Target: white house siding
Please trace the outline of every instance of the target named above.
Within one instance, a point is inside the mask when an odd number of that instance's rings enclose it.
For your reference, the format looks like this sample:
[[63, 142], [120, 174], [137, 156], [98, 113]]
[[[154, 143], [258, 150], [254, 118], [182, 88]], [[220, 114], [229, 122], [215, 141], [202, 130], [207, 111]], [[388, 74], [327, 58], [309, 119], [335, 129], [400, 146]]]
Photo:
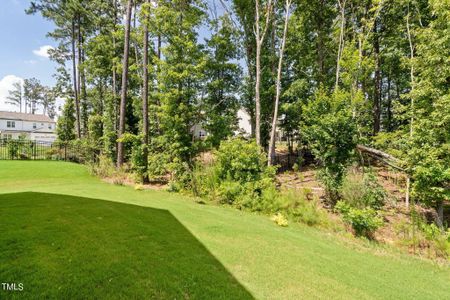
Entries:
[[238, 129], [239, 130], [235, 131], [235, 135], [242, 135], [246, 137], [250, 137], [252, 132], [251, 131], [251, 119], [249, 114], [243, 109], [239, 109], [237, 113], [238, 123]]
[[[27, 139], [52, 142], [56, 139], [55, 129], [56, 131], [56, 123], [48, 117], [41, 115], [35, 115], [19, 113], [0, 112], [0, 138], [9, 138], [16, 139], [23, 135]], [[14, 122], [14, 127], [8, 127], [8, 122]]]
[[38, 141], [42, 141], [52, 143], [56, 140], [57, 137], [56, 134], [52, 133], [41, 133], [35, 132], [37, 133], [31, 133], [30, 135], [30, 139], [33, 140]]

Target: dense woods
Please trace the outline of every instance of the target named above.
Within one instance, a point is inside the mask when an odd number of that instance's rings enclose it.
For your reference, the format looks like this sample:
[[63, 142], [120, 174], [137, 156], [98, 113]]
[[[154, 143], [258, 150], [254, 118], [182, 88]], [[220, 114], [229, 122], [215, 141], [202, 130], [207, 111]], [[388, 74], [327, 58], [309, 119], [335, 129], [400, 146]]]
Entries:
[[[200, 153], [216, 149], [234, 135], [238, 122], [237, 111], [242, 108], [250, 115], [252, 135], [262, 154], [241, 159], [261, 164], [273, 164], [276, 150], [276, 134], [280, 128], [290, 152], [312, 155], [317, 165], [330, 202], [334, 205], [341, 197], [348, 166], [359, 159], [357, 144], [364, 145], [395, 158], [395, 165], [407, 175], [410, 201], [420, 202], [436, 209], [438, 226], [444, 226], [444, 203], [450, 199], [450, 0], [316, 0], [311, 1], [235, 0], [226, 1], [178, 0], [126, 1], [114, 0], [33, 0], [27, 13], [38, 13], [55, 24], [55, 30], [48, 33], [59, 45], [51, 53], [51, 58], [58, 63], [56, 93], [67, 100], [57, 126], [59, 139], [65, 141], [77, 139], [91, 147], [104, 159], [120, 167], [126, 163], [144, 182], [167, 173], [179, 188], [195, 187], [196, 159]], [[239, 170], [232, 174], [219, 173], [222, 181], [251, 182]], [[271, 166], [257, 170], [265, 173], [252, 182], [271, 181]], [[195, 139], [193, 126], [201, 126], [208, 133], [206, 139]], [[231, 155], [235, 151], [249, 149], [225, 144]], [[343, 213], [351, 211], [340, 203]], [[252, 200], [265, 198], [262, 194]]]

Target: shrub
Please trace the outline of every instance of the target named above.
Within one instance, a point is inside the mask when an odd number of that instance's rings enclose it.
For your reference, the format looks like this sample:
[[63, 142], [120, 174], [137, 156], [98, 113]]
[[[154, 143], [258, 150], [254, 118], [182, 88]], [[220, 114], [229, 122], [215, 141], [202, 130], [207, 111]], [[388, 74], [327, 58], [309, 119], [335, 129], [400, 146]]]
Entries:
[[87, 139], [79, 139], [68, 142], [68, 149], [71, 149], [70, 153], [68, 153], [67, 158], [70, 160], [83, 163], [92, 163], [97, 161], [100, 152], [98, 148]]
[[272, 167], [267, 167], [267, 162], [265, 154], [255, 142], [248, 142], [239, 138], [237, 139], [229, 139], [222, 142], [216, 153], [216, 166], [219, 178], [223, 180], [231, 180], [244, 183], [257, 181], [266, 176], [275, 176], [275, 169]]
[[100, 177], [105, 178], [113, 176], [116, 171], [113, 161], [107, 156], [103, 155], [100, 155], [97, 163], [93, 163], [89, 164], [89, 168], [91, 173], [95, 175]]
[[450, 228], [446, 231], [442, 230], [433, 223], [428, 225], [423, 215], [418, 214], [413, 207], [411, 213], [411, 223], [405, 221], [401, 222], [394, 227], [397, 234], [401, 239], [401, 243], [409, 247], [413, 247], [414, 251], [427, 249], [426, 254], [431, 258], [434, 251], [435, 256], [446, 258], [450, 255]]
[[281, 213], [278, 213], [273, 216], [272, 216], [271, 220], [275, 222], [278, 225], [283, 227], [287, 227], [288, 225], [288, 221], [286, 217]]
[[45, 151], [45, 158], [48, 160], [56, 160], [60, 159], [61, 155], [61, 151], [57, 148], [51, 148]]
[[144, 186], [141, 184], [136, 184], [134, 187], [135, 190], [138, 191], [143, 191], [144, 190]]
[[304, 190], [296, 191], [291, 190], [280, 193], [278, 202], [280, 203], [280, 208], [284, 211], [296, 221], [306, 224], [309, 226], [321, 225], [325, 225], [328, 221], [325, 211], [320, 207], [318, 199], [308, 200], [308, 196], [309, 191]]
[[342, 90], [336, 90], [333, 94], [329, 94], [323, 89], [319, 89], [305, 107], [303, 113], [305, 119], [302, 125], [303, 135], [312, 153], [322, 167], [319, 178], [323, 181], [328, 199], [333, 203], [339, 199], [339, 191], [341, 187], [347, 165], [351, 161], [358, 136], [356, 123], [353, 114], [352, 104], [355, 100], [351, 94]]
[[344, 181], [341, 194], [344, 201], [353, 207], [362, 209], [368, 207], [378, 210], [384, 205], [386, 197], [386, 193], [382, 186], [377, 182], [376, 178], [373, 173], [366, 173], [364, 174], [351, 174], [346, 177]]
[[7, 146], [9, 157], [12, 157], [10, 158], [15, 159], [19, 157], [19, 142], [11, 139], [7, 141]]
[[225, 181], [221, 183], [219, 187], [218, 192], [219, 199], [221, 203], [233, 204], [238, 198], [241, 194], [242, 190], [241, 184], [239, 182], [233, 181]]
[[336, 204], [335, 209], [343, 215], [343, 219], [346, 223], [350, 224], [354, 231], [356, 236], [363, 236], [371, 238], [376, 230], [377, 229], [382, 226], [383, 222], [381, 218], [377, 214], [375, 210], [371, 208], [360, 209], [352, 207], [348, 204], [342, 201], [340, 201]]
[[169, 162], [169, 158], [167, 154], [163, 152], [150, 152], [148, 158], [148, 175], [151, 181], [152, 180], [157, 180], [162, 181], [164, 176], [168, 173], [167, 165]]
[[212, 164], [204, 166], [200, 165], [195, 166], [192, 173], [190, 187], [195, 196], [207, 197], [211, 200], [217, 200], [221, 203], [233, 205], [235, 207], [277, 216], [275, 222], [281, 226], [285, 226], [283, 218], [291, 217], [296, 221], [305, 223], [309, 225], [325, 224], [327, 220], [326, 215], [316, 200], [309, 201], [307, 195], [311, 191], [295, 192], [280, 192], [275, 183], [275, 168], [267, 166], [266, 157], [254, 142], [249, 142], [239, 139], [230, 139], [222, 143], [216, 154], [216, 158]]

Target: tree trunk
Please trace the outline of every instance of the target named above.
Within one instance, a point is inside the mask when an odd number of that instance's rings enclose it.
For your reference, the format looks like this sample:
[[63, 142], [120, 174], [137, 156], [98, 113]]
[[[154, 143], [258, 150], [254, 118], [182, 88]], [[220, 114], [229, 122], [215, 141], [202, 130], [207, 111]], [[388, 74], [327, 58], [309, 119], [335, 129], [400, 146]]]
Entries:
[[271, 12], [272, 6], [271, 0], [268, 1], [266, 15], [265, 26], [261, 33], [260, 22], [260, 14], [259, 16], [260, 7], [259, 0], [256, 0], [255, 3], [256, 14], [255, 19], [255, 26], [256, 48], [256, 71], [255, 78], [256, 76], [255, 85], [255, 131], [256, 143], [261, 147], [261, 127], [260, 123], [261, 115], [260, 90], [260, 86], [261, 68], [260, 64], [261, 56], [261, 49], [267, 30]]
[[73, 76], [73, 80], [74, 96], [75, 100], [76, 122], [76, 126], [77, 136], [80, 140], [81, 136], [81, 132], [80, 111], [80, 106], [78, 94], [77, 75], [76, 56], [75, 41], [76, 37], [75, 28], [76, 28], [75, 23], [75, 19], [73, 19], [72, 22], [72, 54], [72, 62]]
[[84, 101], [83, 96], [81, 92], [81, 66], [82, 68], [81, 59], [82, 56], [81, 51], [81, 27], [80, 16], [78, 16], [77, 19], [77, 73], [77, 84], [78, 82], [77, 90], [79, 99], [80, 113], [80, 132], [81, 136], [84, 136], [85, 132], [84, 121], [84, 108], [83, 110]]
[[260, 109], [261, 111], [260, 102], [260, 81], [261, 71], [260, 64], [261, 46], [261, 42], [259, 36], [259, 15], [258, 11], [259, 9], [258, 4], [258, 0], [256, 0], [257, 5], [256, 9], [257, 19], [256, 24], [256, 32], [257, 37], [256, 44], [256, 71], [255, 78], [256, 76], [255, 85], [255, 131], [256, 143], [261, 146], [260, 130], [261, 132], [260, 125]]
[[[149, 136], [148, 105], [148, 34], [148, 27], [145, 22], [148, 20], [144, 20], [144, 27], [143, 48], [143, 87], [142, 91], [143, 109], [143, 142], [144, 146], [143, 157], [144, 170], [143, 182], [148, 184], [149, 178], [147, 173], [148, 165], [148, 150]], [[147, 0], [146, 3], [149, 3], [149, 0]]]
[[[125, 132], [125, 121], [127, 93], [128, 69], [129, 48], [130, 40], [130, 31], [131, 13], [133, 2], [132, 0], [128, 0], [126, 17], [125, 30], [125, 40], [123, 61], [122, 84], [121, 97], [120, 108], [119, 131], [119, 140]], [[117, 166], [120, 167], [124, 164], [124, 146], [123, 142], [119, 141], [118, 145], [117, 158]]]
[[387, 129], [389, 132], [392, 131], [392, 106], [391, 87], [391, 74], [388, 74], [388, 76], [387, 81], [388, 79], [387, 92]]
[[[323, 27], [324, 19], [322, 10], [318, 10], [316, 18], [317, 18], [317, 31], [318, 29], [317, 38], [317, 56], [318, 74], [317, 78], [318, 82], [318, 86], [319, 86], [324, 83], [326, 75], [325, 72], [325, 65], [324, 40]], [[324, 0], [320, 1], [321, 6], [325, 6]]]
[[[112, 74], [112, 85], [114, 116], [114, 129], [117, 134], [118, 131], [118, 117], [117, 85], [117, 78], [116, 67], [117, 66], [113, 65]], [[113, 46], [113, 57], [115, 57], [116, 53], [116, 41], [115, 37], [117, 17], [117, 1], [115, 0], [114, 3], [114, 11], [113, 32], [112, 36]], [[117, 147], [118, 147], [116, 142], [116, 153], [117, 151]]]
[[339, 86], [340, 68], [340, 62], [342, 55], [344, 47], [344, 41], [345, 21], [345, 10], [346, 0], [338, 0], [340, 11], [341, 16], [340, 33], [339, 37], [338, 50], [336, 66], [335, 90], [337, 90]]
[[[411, 91], [413, 91], [415, 78], [414, 77], [414, 67], [413, 63], [414, 57], [414, 50], [410, 28], [409, 19], [410, 17], [409, 6], [408, 4], [407, 23], [407, 33], [410, 50], [410, 64], [411, 62], [410, 71], [410, 79]], [[415, 98], [411, 97], [410, 108], [410, 115], [411, 113], [410, 122], [410, 137], [414, 136], [413, 135], [414, 112], [414, 99]]]
[[83, 127], [84, 131], [84, 135], [87, 136], [88, 134], [88, 107], [87, 98], [86, 79], [84, 67], [83, 65], [85, 60], [85, 53], [83, 47], [84, 41], [82, 35], [80, 31], [80, 44], [79, 46], [81, 50], [80, 52], [81, 58], [81, 68], [79, 65], [80, 80], [81, 96], [82, 100], [81, 104], [82, 114]]
[[375, 20], [374, 29], [374, 48], [375, 68], [374, 87], [373, 110], [373, 134], [376, 135], [380, 130], [380, 117], [381, 107], [380, 103], [381, 93], [381, 80], [380, 51], [379, 34], [378, 27], [378, 22], [379, 21]]
[[443, 201], [439, 201], [437, 204], [437, 210], [436, 208], [437, 214], [437, 224], [439, 228], [443, 229], [444, 221], [444, 205]]
[[290, 0], [286, 0], [285, 9], [286, 10], [285, 15], [285, 20], [283, 34], [279, 56], [276, 84], [276, 94], [274, 112], [272, 123], [271, 135], [270, 138], [268, 156], [268, 165], [272, 165], [275, 158], [275, 141], [276, 129], [278, 118], [278, 112], [279, 102], [281, 90], [281, 77], [283, 58], [287, 34], [288, 25], [289, 17], [289, 13], [291, 2]]

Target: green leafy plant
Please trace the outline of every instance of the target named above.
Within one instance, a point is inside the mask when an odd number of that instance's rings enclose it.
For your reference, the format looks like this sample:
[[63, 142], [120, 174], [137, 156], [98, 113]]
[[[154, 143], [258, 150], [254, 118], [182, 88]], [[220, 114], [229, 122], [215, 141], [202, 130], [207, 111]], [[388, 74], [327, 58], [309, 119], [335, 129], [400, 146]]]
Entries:
[[287, 218], [281, 213], [278, 213], [273, 216], [272, 216], [271, 220], [275, 222], [278, 225], [283, 227], [287, 227], [289, 223]]
[[313, 154], [319, 162], [322, 168], [319, 174], [320, 178], [324, 184], [328, 198], [333, 203], [339, 199], [339, 192], [345, 173], [347, 165], [350, 163], [356, 143], [357, 137], [356, 132], [356, 125], [352, 113], [351, 103], [352, 103], [351, 95], [347, 92], [338, 90], [330, 95], [325, 90], [319, 90], [313, 97], [305, 108], [305, 121], [303, 125], [304, 132], [304, 136]]
[[362, 209], [363, 208], [369, 207], [373, 208], [377, 210], [381, 208], [384, 204], [385, 200], [387, 196], [385, 191], [383, 187], [379, 184], [375, 176], [372, 172], [368, 172], [370, 173], [358, 174], [356, 173], [347, 175], [343, 183], [341, 194], [343, 201], [344, 201], [354, 207]]
[[335, 209], [342, 214], [343, 220], [347, 223], [352, 227], [354, 231], [356, 236], [363, 236], [368, 238], [372, 238], [374, 233], [377, 229], [383, 225], [383, 220], [377, 213], [374, 209], [370, 208], [359, 209], [352, 207], [348, 204], [342, 201], [336, 203]]

